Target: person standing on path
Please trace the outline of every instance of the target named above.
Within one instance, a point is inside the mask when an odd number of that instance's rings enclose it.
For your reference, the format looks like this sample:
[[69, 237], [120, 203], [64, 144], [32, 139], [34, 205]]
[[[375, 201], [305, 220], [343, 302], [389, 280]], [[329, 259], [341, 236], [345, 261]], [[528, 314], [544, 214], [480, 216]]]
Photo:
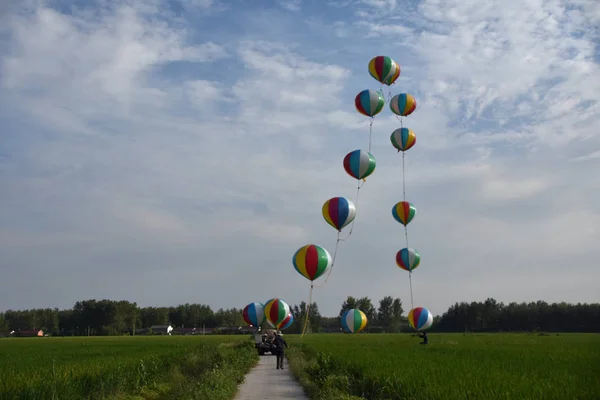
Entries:
[[274, 343], [275, 347], [274, 351], [277, 358], [276, 363], [277, 361], [277, 369], [283, 369], [284, 349], [289, 347], [282, 334], [281, 331], [278, 331], [275, 337]]

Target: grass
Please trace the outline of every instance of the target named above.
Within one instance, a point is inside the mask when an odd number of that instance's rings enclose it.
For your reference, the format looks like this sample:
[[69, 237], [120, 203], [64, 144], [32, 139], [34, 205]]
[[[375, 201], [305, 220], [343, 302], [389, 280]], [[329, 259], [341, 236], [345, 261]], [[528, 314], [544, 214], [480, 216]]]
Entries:
[[248, 336], [167, 337], [106, 337], [76, 338], [13, 338], [0, 340], [0, 400], [75, 400], [90, 399], [139, 400], [164, 398], [167, 394], [189, 399], [227, 400], [234, 396], [245, 375], [259, 358]]
[[313, 399], [325, 400], [360, 399], [380, 400], [496, 399], [593, 400], [600, 398], [600, 334], [571, 334], [549, 335], [523, 334], [474, 334], [465, 336], [458, 334], [431, 334], [429, 346], [419, 345], [420, 339], [407, 334], [360, 334], [356, 335], [314, 334], [301, 338], [292, 335], [287, 339], [291, 347], [288, 353], [290, 367]]

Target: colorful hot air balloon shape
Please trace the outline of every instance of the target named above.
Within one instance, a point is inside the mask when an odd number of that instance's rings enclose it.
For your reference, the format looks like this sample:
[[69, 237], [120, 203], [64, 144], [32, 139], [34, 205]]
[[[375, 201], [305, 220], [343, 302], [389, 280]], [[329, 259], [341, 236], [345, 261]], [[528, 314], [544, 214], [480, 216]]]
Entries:
[[308, 244], [297, 250], [293, 257], [293, 264], [296, 271], [309, 280], [313, 281], [323, 275], [332, 264], [332, 258], [328, 251], [323, 247], [312, 244]]
[[383, 108], [385, 101], [382, 93], [378, 91], [372, 90], [363, 90], [356, 96], [355, 101], [355, 106], [358, 112], [366, 116], [372, 117], [379, 113]]
[[267, 320], [273, 328], [280, 329], [285, 323], [287, 318], [290, 313], [290, 308], [288, 304], [282, 300], [278, 298], [274, 298], [266, 302], [264, 306], [264, 312]]
[[410, 325], [414, 330], [418, 331], [422, 331], [426, 330], [431, 327], [433, 321], [433, 317], [431, 313], [426, 308], [422, 307], [417, 307], [409, 311], [408, 317], [408, 321]]
[[341, 319], [341, 323], [344, 330], [351, 333], [357, 333], [361, 331], [366, 327], [367, 323], [367, 318], [364, 312], [358, 309], [349, 309], [342, 315]]
[[411, 248], [404, 248], [397, 252], [396, 258], [396, 262], [397, 266], [405, 270], [410, 272], [418, 267], [420, 263], [420, 255], [415, 249]]
[[411, 130], [407, 128], [399, 128], [392, 132], [390, 139], [392, 144], [398, 151], [398, 152], [403, 151], [403, 152], [409, 149], [415, 145], [416, 141], [416, 137], [415, 133]]
[[369, 152], [359, 150], [355, 150], [344, 156], [343, 164], [345, 171], [351, 176], [356, 179], [364, 179], [374, 172], [376, 165], [376, 161], [373, 155]]
[[402, 93], [392, 97], [390, 101], [390, 108], [396, 115], [403, 116], [407, 116], [411, 114], [416, 108], [416, 101], [412, 95], [406, 93]]
[[[294, 321], [293, 314], [290, 312], [286, 318], [282, 321], [281, 326], [279, 329], [280, 330], [284, 330], [288, 328], [292, 325]], [[267, 320], [268, 325], [273, 328], [277, 329], [277, 327], [268, 321]]]
[[325, 202], [322, 207], [322, 214], [326, 222], [337, 230], [340, 231], [355, 219], [356, 211], [356, 207], [351, 201], [344, 197], [334, 197]]
[[409, 224], [416, 214], [416, 209], [413, 204], [405, 201], [397, 202], [392, 209], [392, 214], [395, 220], [405, 226]]
[[261, 326], [265, 319], [264, 308], [263, 304], [258, 302], [254, 302], [245, 306], [242, 313], [244, 321], [250, 325], [257, 326]]
[[283, 322], [283, 326], [279, 329], [284, 330], [288, 328], [293, 324], [294, 320], [293, 314], [291, 312]]
[[399, 76], [401, 72], [400, 66], [392, 59], [387, 56], [377, 56], [370, 60], [368, 67], [369, 73], [374, 79], [389, 86], [394, 83]]

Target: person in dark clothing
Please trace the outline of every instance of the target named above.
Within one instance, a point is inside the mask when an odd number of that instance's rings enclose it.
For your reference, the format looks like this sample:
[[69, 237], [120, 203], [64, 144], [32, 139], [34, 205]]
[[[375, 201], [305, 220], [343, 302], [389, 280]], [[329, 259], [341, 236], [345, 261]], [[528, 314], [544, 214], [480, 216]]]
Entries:
[[427, 345], [428, 344], [428, 340], [427, 333], [425, 332], [419, 332], [419, 337], [423, 338], [423, 342], [419, 343]]
[[288, 349], [288, 345], [284, 338], [283, 340], [283, 335], [281, 332], [277, 332], [277, 333], [274, 339], [274, 352], [277, 358], [276, 360], [277, 364], [277, 369], [283, 369], [284, 349], [284, 347]]

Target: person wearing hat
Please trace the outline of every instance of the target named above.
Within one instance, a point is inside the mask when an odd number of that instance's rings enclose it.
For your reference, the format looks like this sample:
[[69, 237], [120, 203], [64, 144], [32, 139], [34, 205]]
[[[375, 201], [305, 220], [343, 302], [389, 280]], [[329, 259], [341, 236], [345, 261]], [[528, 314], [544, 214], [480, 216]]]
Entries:
[[277, 364], [277, 369], [283, 369], [284, 347], [287, 348], [289, 347], [282, 334], [281, 331], [277, 331], [274, 342], [275, 347], [274, 352], [277, 358], [276, 360]]

